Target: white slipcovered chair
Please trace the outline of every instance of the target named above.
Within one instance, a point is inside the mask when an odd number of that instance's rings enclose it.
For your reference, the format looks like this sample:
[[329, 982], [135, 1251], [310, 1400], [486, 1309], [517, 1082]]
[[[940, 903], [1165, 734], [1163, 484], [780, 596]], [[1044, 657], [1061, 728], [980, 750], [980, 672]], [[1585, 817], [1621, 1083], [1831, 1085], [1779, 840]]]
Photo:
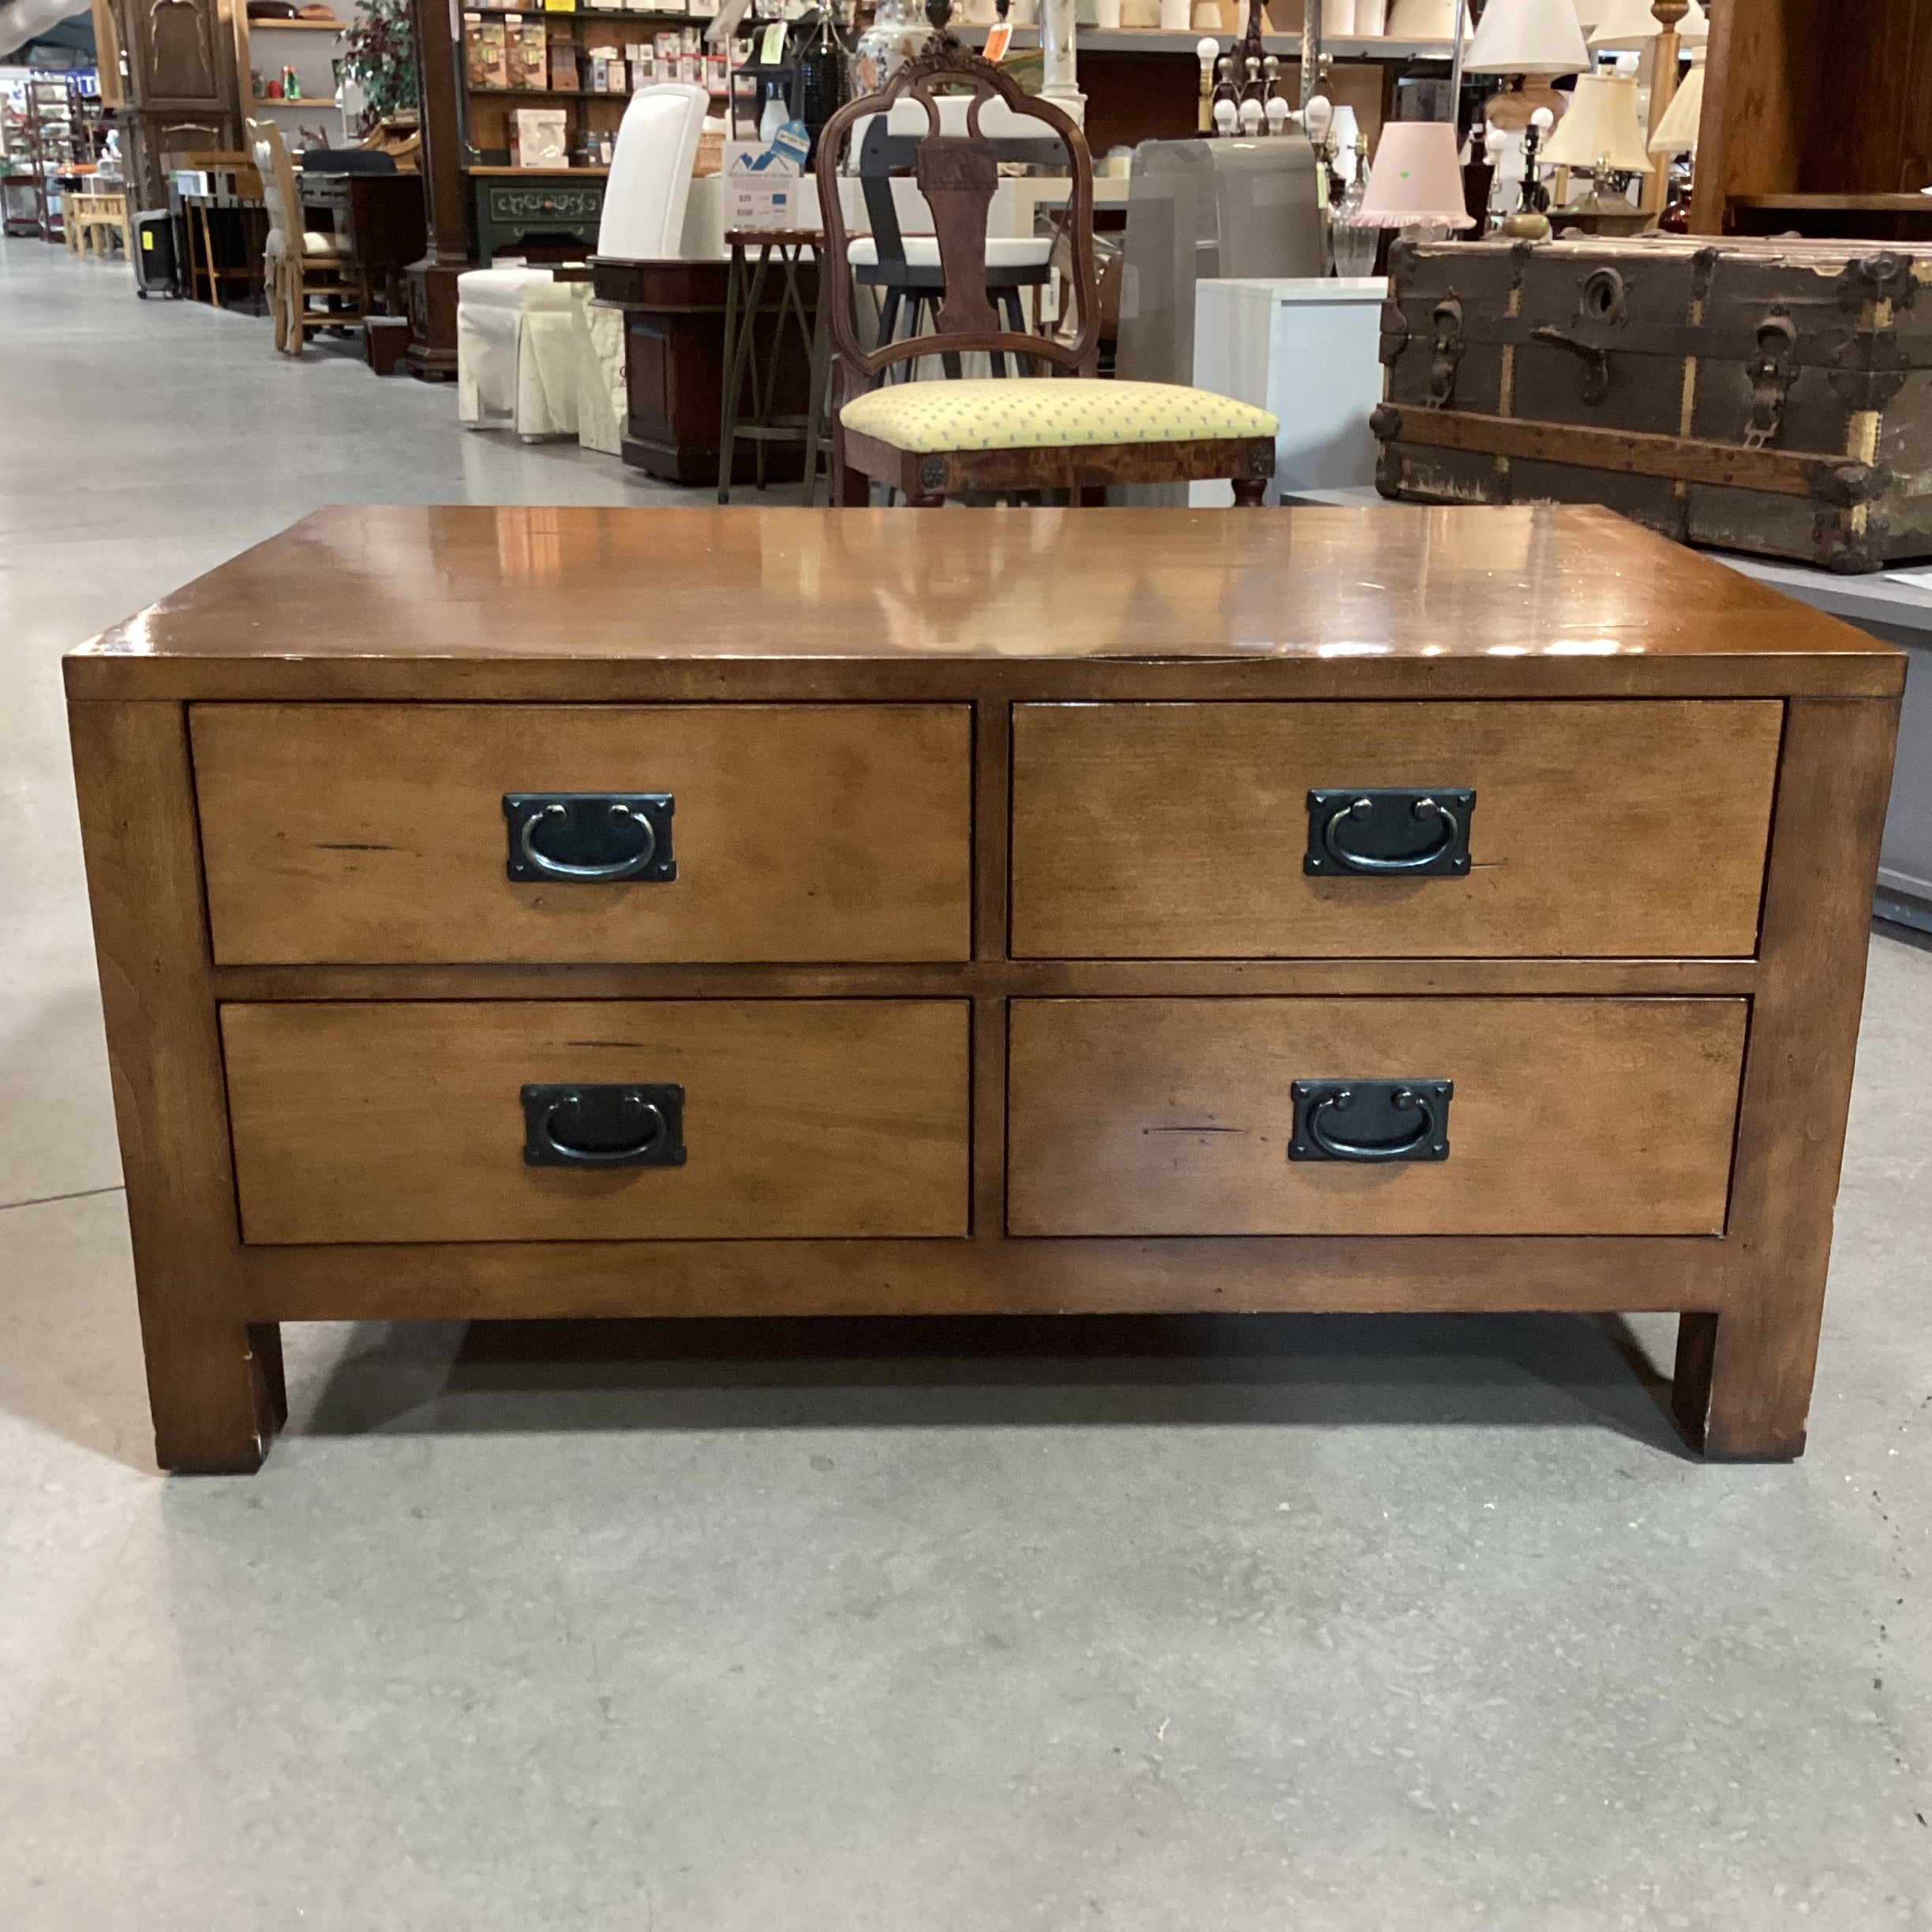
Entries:
[[[459, 418], [470, 429], [510, 428], [525, 440], [586, 433], [593, 447], [615, 451], [614, 405], [609, 398], [609, 344], [594, 346], [587, 283], [558, 281], [549, 268], [506, 267], [466, 271], [458, 280]], [[621, 122], [606, 186], [596, 252], [600, 256], [639, 260], [671, 260], [677, 256], [698, 144], [709, 106], [707, 91], [695, 85], [665, 82], [634, 94]]]

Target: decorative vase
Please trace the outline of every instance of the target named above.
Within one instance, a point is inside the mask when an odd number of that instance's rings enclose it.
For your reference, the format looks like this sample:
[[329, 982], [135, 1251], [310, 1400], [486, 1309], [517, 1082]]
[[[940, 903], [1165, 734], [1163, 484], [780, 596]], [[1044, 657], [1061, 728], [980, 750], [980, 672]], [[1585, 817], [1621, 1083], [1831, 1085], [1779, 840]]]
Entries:
[[873, 22], [859, 37], [853, 58], [857, 88], [862, 96], [880, 92], [905, 61], [922, 51], [932, 37], [933, 30], [918, 0], [880, 0]]

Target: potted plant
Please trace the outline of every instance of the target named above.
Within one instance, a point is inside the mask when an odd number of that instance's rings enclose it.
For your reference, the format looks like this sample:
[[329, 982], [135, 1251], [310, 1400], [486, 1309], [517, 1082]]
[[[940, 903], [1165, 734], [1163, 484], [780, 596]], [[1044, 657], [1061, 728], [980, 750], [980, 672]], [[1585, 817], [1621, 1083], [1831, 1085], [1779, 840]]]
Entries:
[[339, 66], [342, 77], [355, 83], [364, 100], [358, 133], [365, 134], [388, 117], [417, 110], [420, 96], [417, 58], [408, 0], [362, 0], [357, 20], [346, 32]]

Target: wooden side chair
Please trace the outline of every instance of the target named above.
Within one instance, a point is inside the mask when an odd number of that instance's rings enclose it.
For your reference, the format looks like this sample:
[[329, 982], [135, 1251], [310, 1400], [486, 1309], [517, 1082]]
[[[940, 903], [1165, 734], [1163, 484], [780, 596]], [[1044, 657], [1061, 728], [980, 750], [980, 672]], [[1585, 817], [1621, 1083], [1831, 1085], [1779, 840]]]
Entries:
[[[275, 350], [299, 358], [309, 334], [323, 328], [343, 327], [361, 320], [363, 311], [355, 262], [333, 234], [306, 230], [295, 172], [279, 126], [250, 121], [248, 124], [249, 144], [260, 179], [269, 227], [264, 257], [264, 287], [274, 323]], [[328, 305], [318, 312], [309, 309], [312, 300]]]
[[[1091, 157], [1077, 125], [1050, 100], [1026, 95], [1011, 77], [966, 49], [945, 30], [950, 0], [926, 0], [936, 36], [925, 52], [902, 65], [882, 92], [842, 107], [822, 131], [816, 164], [828, 271], [833, 279], [829, 320], [837, 369], [833, 444], [835, 501], [863, 505], [874, 480], [925, 506], [957, 495], [1064, 492], [1074, 501], [1109, 484], [1231, 480], [1237, 504], [1259, 506], [1275, 466], [1277, 419], [1260, 408], [1187, 385], [1103, 380], [1095, 376], [1100, 332]], [[890, 111], [902, 99], [924, 108], [927, 132], [916, 138], [915, 178], [931, 212], [943, 290], [929, 300], [933, 328], [867, 347], [860, 338], [852, 249], [839, 197], [839, 164], [855, 122]], [[1011, 308], [1003, 323], [987, 287], [987, 215], [998, 181], [997, 144], [980, 132], [981, 110], [990, 99], [1046, 125], [1058, 139], [1072, 172], [1071, 246], [1073, 320], [1052, 335], [1015, 328]], [[979, 351], [1013, 364], [1020, 376], [887, 382], [893, 368]], [[938, 99], [965, 95], [964, 133], [945, 132]]]
[[69, 252], [84, 256], [91, 241], [95, 256], [105, 258], [110, 240], [118, 242], [124, 256], [127, 248], [127, 215], [124, 193], [77, 191], [66, 195], [64, 208], [66, 245]]

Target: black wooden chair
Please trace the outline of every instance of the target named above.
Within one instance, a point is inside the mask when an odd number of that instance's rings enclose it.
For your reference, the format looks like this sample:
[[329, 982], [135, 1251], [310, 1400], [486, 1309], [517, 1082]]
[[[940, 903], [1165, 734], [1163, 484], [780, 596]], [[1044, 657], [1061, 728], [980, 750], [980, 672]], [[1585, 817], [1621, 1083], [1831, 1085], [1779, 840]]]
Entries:
[[[871, 234], [852, 237], [849, 251], [854, 280], [860, 286], [879, 290], [878, 339], [883, 343], [922, 332], [922, 324], [935, 316], [945, 291], [945, 274], [935, 235], [903, 234], [892, 179], [915, 173], [922, 134], [892, 132], [893, 114], [883, 112], [871, 119], [859, 140], [859, 176]], [[1046, 286], [1051, 277], [1052, 238], [988, 238], [984, 284], [1006, 326], [1020, 333], [1028, 328], [1022, 290]], [[1052, 166], [1063, 160], [1065, 152], [1057, 138], [1048, 133], [1038, 138], [993, 139], [987, 141], [997, 162], [1018, 161]], [[962, 373], [958, 354], [949, 352], [942, 357], [947, 376], [956, 378]], [[1005, 373], [1006, 358], [998, 354], [991, 364], [996, 375]], [[899, 373], [903, 380], [913, 374], [909, 364]]]
[[[927, 0], [937, 32], [926, 52], [904, 63], [881, 92], [847, 104], [823, 129], [816, 162], [835, 354], [834, 500], [863, 504], [875, 480], [923, 506], [957, 495], [1063, 492], [1079, 501], [1109, 484], [1230, 480], [1238, 503], [1258, 506], [1274, 468], [1277, 420], [1264, 410], [1187, 385], [1101, 380], [1095, 376], [1099, 329], [1091, 158], [1078, 127], [1051, 101], [1025, 95], [1011, 77], [968, 50], [945, 30], [949, 0]], [[924, 109], [924, 133], [882, 137], [889, 157], [905, 139], [919, 188], [932, 212], [937, 286], [918, 286], [917, 314], [931, 314], [930, 331], [882, 336], [871, 348], [860, 339], [854, 258], [839, 196], [839, 167], [853, 127], [904, 100]], [[1071, 268], [1064, 281], [1073, 306], [1054, 335], [1028, 328], [1002, 287], [989, 287], [987, 216], [1015, 116], [1041, 122], [1072, 172]], [[962, 354], [1012, 358], [1024, 380], [979, 379], [886, 382], [888, 373], [938, 356], [951, 376]], [[1005, 103], [997, 136], [980, 131], [987, 102]], [[964, 120], [938, 105], [947, 96], [965, 98]], [[902, 305], [915, 290], [909, 279], [900, 290]]]

